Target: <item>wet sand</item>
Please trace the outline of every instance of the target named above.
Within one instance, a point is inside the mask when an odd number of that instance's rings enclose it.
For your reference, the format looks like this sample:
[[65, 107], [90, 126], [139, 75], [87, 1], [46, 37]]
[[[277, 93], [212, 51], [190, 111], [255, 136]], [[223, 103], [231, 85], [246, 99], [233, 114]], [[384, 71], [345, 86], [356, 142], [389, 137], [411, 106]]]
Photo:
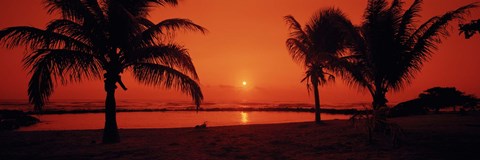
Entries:
[[397, 123], [404, 129], [405, 135], [402, 139], [400, 147], [393, 147], [389, 137], [382, 134], [376, 134], [374, 144], [367, 144], [367, 135], [363, 127], [354, 128], [348, 121], [342, 120], [325, 121], [324, 125], [316, 125], [310, 122], [277, 124], [251, 125], [220, 127], [209, 127], [205, 129], [182, 128], [172, 129], [136, 129], [120, 130], [122, 142], [117, 144], [101, 144], [101, 130], [65, 131], [40, 131], [22, 132], [16, 131], [0, 132], [0, 159], [283, 159], [440, 159], [475, 159], [479, 157], [478, 146], [480, 142], [480, 114], [472, 114], [465, 116], [455, 114], [434, 115], [407, 117], [391, 119], [391, 121]]

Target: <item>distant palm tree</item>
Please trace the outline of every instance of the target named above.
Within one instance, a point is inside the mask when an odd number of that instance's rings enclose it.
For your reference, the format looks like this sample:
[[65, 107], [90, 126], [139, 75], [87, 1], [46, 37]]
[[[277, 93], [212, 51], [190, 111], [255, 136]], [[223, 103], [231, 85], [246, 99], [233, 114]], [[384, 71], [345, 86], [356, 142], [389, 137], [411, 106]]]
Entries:
[[290, 29], [290, 37], [286, 41], [286, 45], [293, 60], [303, 65], [306, 69], [305, 76], [302, 81], [307, 83], [307, 88], [309, 91], [313, 88], [315, 103], [315, 123], [321, 123], [320, 110], [320, 96], [318, 86], [324, 85], [329, 81], [334, 81], [334, 74], [341, 69], [340, 62], [343, 58], [343, 52], [347, 47], [346, 42], [347, 36], [356, 29], [354, 27], [340, 10], [331, 8], [321, 10], [314, 15], [303, 29], [300, 23], [292, 16], [285, 16], [284, 18]]
[[478, 20], [473, 20], [469, 23], [465, 24], [461, 24], [459, 25], [460, 29], [460, 34], [464, 34], [466, 39], [467, 39], [471, 38], [474, 34], [478, 32], [480, 33], [480, 19], [476, 19]]
[[24, 45], [28, 46], [31, 50], [24, 59], [25, 66], [29, 67], [32, 75], [28, 89], [29, 101], [33, 104], [36, 111], [40, 111], [54, 90], [54, 86], [59, 83], [63, 85], [74, 82], [81, 82], [85, 80], [104, 80], [104, 88], [107, 94], [105, 104], [105, 125], [103, 139], [104, 144], [118, 142], [119, 138], [116, 120], [116, 109], [115, 92], [117, 83], [125, 90], [127, 89], [123, 83], [120, 76], [125, 71], [133, 72], [133, 77], [141, 83], [148, 85], [177, 89], [191, 96], [198, 108], [203, 98], [200, 87], [197, 83], [198, 77], [195, 69], [187, 50], [182, 46], [171, 42], [172, 30], [183, 29], [205, 32], [204, 28], [186, 19], [168, 19], [158, 23], [154, 23], [147, 19], [149, 8], [152, 4], [165, 5], [177, 5], [177, 0], [136, 0], [128, 1], [108, 0], [104, 1], [78, 0], [45, 0], [49, 13], [60, 13], [62, 18], [50, 22], [44, 30], [28, 26], [9, 27], [0, 31], [0, 42], [9, 48]]
[[350, 67], [349, 71], [345, 77], [351, 85], [367, 89], [373, 98], [373, 110], [379, 112], [375, 115], [383, 119], [383, 111], [387, 106], [387, 100], [385, 95], [389, 91], [398, 91], [405, 87], [414, 77], [417, 72], [420, 72], [423, 63], [429, 59], [439, 43], [448, 36], [447, 27], [451, 21], [461, 19], [468, 14], [471, 9], [478, 7], [475, 3], [467, 5], [446, 13], [444, 15], [431, 17], [428, 21], [417, 27], [415, 24], [416, 18], [420, 17], [419, 12], [421, 9], [422, 0], [415, 0], [407, 10], [403, 9], [404, 2], [401, 0], [395, 0], [389, 5], [386, 0], [369, 0], [364, 15], [364, 20], [358, 32], [353, 38], [352, 54], [361, 57], [355, 65]]

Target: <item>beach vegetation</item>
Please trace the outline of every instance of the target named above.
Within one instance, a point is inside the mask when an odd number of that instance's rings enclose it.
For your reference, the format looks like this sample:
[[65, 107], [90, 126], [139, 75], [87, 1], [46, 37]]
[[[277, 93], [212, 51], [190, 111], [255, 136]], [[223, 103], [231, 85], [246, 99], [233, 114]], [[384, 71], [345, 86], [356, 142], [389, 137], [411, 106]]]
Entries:
[[39, 119], [19, 110], [0, 110], [0, 131], [6, 130], [10, 130], [19, 129], [17, 128], [33, 125], [39, 122]]
[[391, 109], [390, 108], [389, 115], [392, 116], [402, 116], [411, 115], [426, 114], [429, 110], [437, 113], [442, 109], [446, 109], [451, 108], [455, 113], [457, 107], [461, 107], [461, 110], [467, 111], [468, 110], [474, 110], [478, 107], [480, 100], [473, 95], [469, 95], [459, 90], [454, 87], [433, 87], [422, 92], [417, 98], [404, 102], [398, 104]]

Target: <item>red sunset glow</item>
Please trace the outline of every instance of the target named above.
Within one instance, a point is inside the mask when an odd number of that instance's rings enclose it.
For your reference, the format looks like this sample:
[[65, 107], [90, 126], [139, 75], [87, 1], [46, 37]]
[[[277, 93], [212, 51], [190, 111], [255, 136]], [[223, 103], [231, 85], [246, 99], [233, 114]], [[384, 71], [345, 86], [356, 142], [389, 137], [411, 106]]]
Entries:
[[[155, 22], [171, 17], [188, 18], [210, 30], [207, 34], [188, 32], [184, 33], [180, 32], [176, 38], [177, 42], [185, 45], [189, 50], [199, 75], [206, 102], [272, 102], [279, 101], [312, 103], [313, 97], [307, 93], [305, 85], [300, 82], [304, 73], [303, 68], [292, 61], [285, 46], [285, 40], [288, 35], [288, 28], [282, 18], [286, 15], [292, 15], [303, 24], [317, 10], [325, 7], [332, 6], [342, 9], [355, 24], [359, 24], [367, 1], [337, 0], [333, 1], [305, 0], [300, 2], [289, 0], [251, 0], [241, 1], [207, 0], [203, 1], [193, 0], [182, 0], [177, 7], [157, 7], [151, 12], [150, 19]], [[451, 36], [441, 44], [435, 53], [426, 64], [410, 85], [400, 92], [388, 94], [389, 101], [395, 103], [416, 97], [421, 91], [436, 86], [454, 86], [468, 93], [480, 95], [480, 76], [477, 71], [480, 67], [479, 59], [480, 38], [474, 37], [468, 40], [458, 35], [457, 23], [451, 26]], [[22, 68], [23, 47], [10, 50], [0, 47], [0, 75], [2, 75], [0, 86], [0, 99], [27, 99], [28, 72]], [[10, 26], [27, 25], [43, 28], [47, 22], [56, 16], [47, 14], [40, 0], [19, 0], [15, 1], [3, 1], [0, 7], [0, 29]], [[176, 91], [166, 91], [160, 88], [145, 87], [136, 82], [126, 73], [123, 80], [129, 89], [128, 91], [117, 91], [118, 99], [146, 99], [176, 101], [189, 101], [189, 98]], [[368, 94], [346, 86], [339, 78], [336, 83], [320, 88], [322, 95], [322, 103], [343, 103], [370, 102], [371, 98]], [[91, 81], [77, 84], [72, 84], [57, 87], [51, 99], [104, 99], [104, 93], [101, 81]], [[474, 0], [434, 1], [424, 1], [422, 17], [430, 17], [434, 15], [438, 15], [468, 3], [474, 2]], [[469, 20], [480, 17], [480, 12], [476, 9]], [[412, 1], [407, 1], [408, 6]], [[425, 18], [418, 21], [424, 22]]]

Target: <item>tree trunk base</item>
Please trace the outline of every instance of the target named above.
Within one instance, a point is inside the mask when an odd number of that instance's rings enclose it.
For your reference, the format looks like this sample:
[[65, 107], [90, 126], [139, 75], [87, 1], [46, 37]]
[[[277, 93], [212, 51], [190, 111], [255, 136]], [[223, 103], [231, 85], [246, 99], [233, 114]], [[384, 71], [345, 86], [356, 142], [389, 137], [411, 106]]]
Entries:
[[120, 142], [120, 137], [118, 131], [113, 131], [107, 132], [109, 131], [104, 131], [103, 136], [103, 141], [101, 141], [105, 144], [111, 144]]

